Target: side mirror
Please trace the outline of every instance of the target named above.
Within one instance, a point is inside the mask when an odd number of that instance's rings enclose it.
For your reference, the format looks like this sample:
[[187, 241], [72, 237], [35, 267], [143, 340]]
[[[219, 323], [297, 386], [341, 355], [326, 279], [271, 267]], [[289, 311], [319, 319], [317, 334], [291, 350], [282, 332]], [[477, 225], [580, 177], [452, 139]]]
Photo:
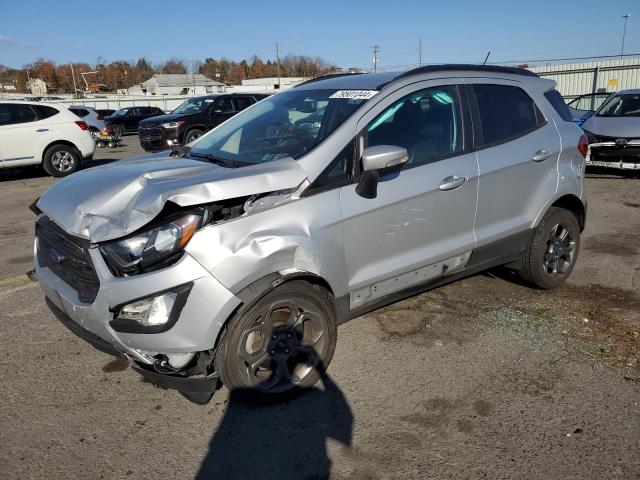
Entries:
[[356, 193], [362, 197], [371, 199], [377, 197], [377, 188], [380, 175], [384, 175], [399, 172], [408, 159], [408, 153], [405, 147], [386, 145], [381, 145], [366, 148], [363, 152], [362, 157], [362, 165], [363, 171], [359, 182], [356, 188]]

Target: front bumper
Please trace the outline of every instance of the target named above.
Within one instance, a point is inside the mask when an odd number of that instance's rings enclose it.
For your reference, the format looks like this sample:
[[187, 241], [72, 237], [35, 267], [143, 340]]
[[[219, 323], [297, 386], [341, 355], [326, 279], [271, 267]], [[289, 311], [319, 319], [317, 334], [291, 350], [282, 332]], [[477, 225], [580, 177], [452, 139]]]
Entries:
[[625, 145], [618, 145], [615, 141], [607, 142], [590, 143], [586, 159], [586, 165], [633, 170], [640, 170], [640, 140], [629, 140]]
[[161, 127], [153, 128], [149, 127], [145, 128], [142, 127], [138, 129], [138, 134], [141, 147], [147, 151], [161, 150], [170, 148], [174, 145], [180, 143], [179, 139], [183, 137], [179, 129], [167, 130]]
[[[227, 319], [241, 302], [194, 259], [186, 253], [176, 264], [162, 270], [130, 277], [113, 277], [96, 247], [88, 251], [100, 282], [97, 295], [92, 303], [84, 303], [79, 300], [78, 292], [47, 268], [40, 265], [36, 255], [35, 260], [36, 272], [38, 280], [52, 311], [59, 317], [60, 312], [80, 329], [89, 333], [93, 344], [98, 344], [116, 354], [125, 354], [134, 360], [143, 364], [150, 365], [154, 363], [154, 355], [161, 354], [199, 352], [213, 348], [219, 332]], [[175, 324], [169, 330], [159, 333], [126, 333], [115, 331], [109, 323], [114, 317], [113, 309], [117, 306], [186, 284], [193, 283], [192, 288]]]

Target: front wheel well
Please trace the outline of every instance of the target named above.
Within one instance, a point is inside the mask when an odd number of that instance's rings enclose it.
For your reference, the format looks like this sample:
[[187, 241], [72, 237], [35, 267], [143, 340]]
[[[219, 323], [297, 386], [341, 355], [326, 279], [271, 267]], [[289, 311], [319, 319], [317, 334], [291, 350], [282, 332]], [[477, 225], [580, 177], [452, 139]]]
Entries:
[[584, 203], [577, 196], [573, 195], [566, 195], [557, 199], [551, 206], [552, 207], [562, 208], [570, 211], [576, 216], [581, 232], [585, 229], [586, 215], [586, 209]]

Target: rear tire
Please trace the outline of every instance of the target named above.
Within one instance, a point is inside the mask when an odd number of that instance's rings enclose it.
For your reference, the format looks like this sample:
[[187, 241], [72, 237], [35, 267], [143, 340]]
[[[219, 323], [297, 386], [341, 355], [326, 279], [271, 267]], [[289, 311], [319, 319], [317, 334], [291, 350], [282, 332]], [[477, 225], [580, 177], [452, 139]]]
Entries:
[[334, 307], [327, 291], [321, 287], [298, 279], [282, 284], [252, 304], [242, 308], [229, 322], [219, 343], [214, 362], [215, 368], [220, 374], [223, 384], [247, 400], [267, 404], [280, 402], [294, 397], [311, 388], [320, 379], [320, 374], [329, 364], [334, 353], [337, 337], [337, 325]]
[[45, 152], [43, 160], [43, 167], [46, 173], [54, 177], [63, 177], [71, 174], [78, 170], [80, 167], [81, 162], [80, 155], [76, 148], [65, 144], [59, 144], [51, 147]]
[[530, 245], [522, 261], [522, 266], [519, 273], [525, 281], [541, 289], [554, 289], [562, 285], [570, 275], [576, 263], [580, 245], [580, 230], [577, 217], [570, 211], [562, 208], [552, 207], [544, 216], [535, 231]]
[[110, 126], [110, 128], [115, 136], [121, 136], [124, 134], [125, 130], [123, 126], [119, 124], [118, 124]]

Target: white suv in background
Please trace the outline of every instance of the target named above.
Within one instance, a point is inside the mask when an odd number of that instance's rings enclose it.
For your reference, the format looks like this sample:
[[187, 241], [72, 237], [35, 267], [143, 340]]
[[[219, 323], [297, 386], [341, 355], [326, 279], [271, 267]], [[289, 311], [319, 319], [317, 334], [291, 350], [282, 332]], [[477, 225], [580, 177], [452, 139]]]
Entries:
[[89, 127], [89, 131], [96, 133], [105, 129], [106, 125], [104, 119], [103, 121], [104, 116], [91, 107], [82, 105], [72, 105], [68, 107], [70, 111], [86, 122]]
[[0, 169], [26, 165], [42, 164], [45, 171], [50, 175], [60, 177], [68, 175], [79, 169], [82, 161], [91, 158], [95, 149], [95, 142], [90, 134], [88, 125], [63, 105], [20, 101], [0, 101]]

